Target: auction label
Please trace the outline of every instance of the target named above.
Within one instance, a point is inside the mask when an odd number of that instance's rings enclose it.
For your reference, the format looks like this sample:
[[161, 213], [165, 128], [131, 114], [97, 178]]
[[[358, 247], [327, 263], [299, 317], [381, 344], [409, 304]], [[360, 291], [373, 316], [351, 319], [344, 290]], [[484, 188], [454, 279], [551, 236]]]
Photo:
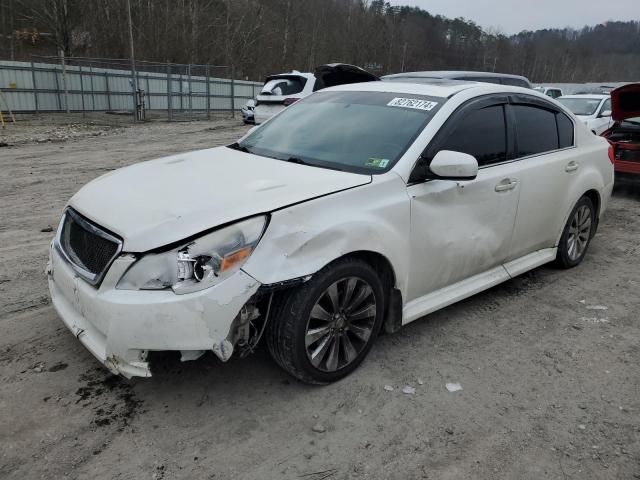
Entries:
[[400, 97], [396, 97], [387, 104], [387, 106], [391, 106], [415, 109], [429, 111], [436, 107], [438, 104], [437, 102], [429, 101], [418, 99], [404, 98]]

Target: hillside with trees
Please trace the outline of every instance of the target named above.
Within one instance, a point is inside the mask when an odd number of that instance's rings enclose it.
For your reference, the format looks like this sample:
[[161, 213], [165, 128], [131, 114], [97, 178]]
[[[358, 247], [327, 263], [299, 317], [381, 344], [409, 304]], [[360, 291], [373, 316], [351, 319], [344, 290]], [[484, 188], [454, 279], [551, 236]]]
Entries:
[[[397, 7], [380, 0], [131, 0], [136, 58], [150, 61], [233, 66], [236, 77], [259, 80], [268, 74], [294, 69], [308, 70], [319, 64], [330, 62], [345, 62], [359, 65], [381, 74], [415, 70], [454, 69], [494, 71], [524, 75], [537, 82], [629, 81], [640, 80], [640, 22], [611, 22], [579, 29], [553, 29], [523, 32], [509, 36], [497, 31], [484, 30], [473, 22], [462, 18], [450, 19], [413, 7]], [[0, 3], [0, 24], [3, 40], [0, 44], [0, 59], [29, 60], [31, 55], [56, 55], [60, 48], [69, 56], [127, 58], [129, 54], [126, 0], [6, 0]], [[609, 15], [605, 7], [603, 17]]]

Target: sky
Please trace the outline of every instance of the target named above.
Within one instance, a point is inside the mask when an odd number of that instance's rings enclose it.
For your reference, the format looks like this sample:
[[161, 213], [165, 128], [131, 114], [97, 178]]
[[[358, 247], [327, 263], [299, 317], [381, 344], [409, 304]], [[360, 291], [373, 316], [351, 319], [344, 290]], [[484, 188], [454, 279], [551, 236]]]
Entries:
[[495, 28], [506, 34], [518, 33], [523, 30], [534, 30], [546, 28], [563, 28], [568, 26], [576, 28], [603, 23], [608, 20], [640, 20], [640, 0], [472, 0], [389, 0], [391, 4], [417, 6], [433, 14], [439, 14], [450, 18], [463, 17], [476, 23], [484, 29]]

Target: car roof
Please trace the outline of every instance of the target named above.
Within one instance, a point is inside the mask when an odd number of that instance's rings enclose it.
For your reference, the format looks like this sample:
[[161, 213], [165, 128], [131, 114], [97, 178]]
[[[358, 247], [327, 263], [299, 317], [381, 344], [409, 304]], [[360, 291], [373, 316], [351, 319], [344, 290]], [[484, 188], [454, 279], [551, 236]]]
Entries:
[[549, 99], [542, 94], [531, 89], [521, 87], [509, 86], [489, 83], [454, 81], [444, 81], [436, 83], [413, 83], [409, 82], [367, 82], [342, 85], [327, 88], [321, 91], [372, 91], [405, 94], [412, 94], [430, 96], [444, 98], [449, 98], [460, 92], [473, 89], [478, 91], [478, 95], [504, 92], [509, 93], [525, 93], [531, 95], [538, 96]]
[[610, 95], [606, 94], [576, 94], [572, 95], [564, 95], [558, 98], [559, 99], [573, 98], [578, 99], [582, 98], [585, 99], [606, 99], [610, 98]]
[[406, 72], [386, 76], [381, 78], [400, 78], [404, 77], [427, 78], [442, 78], [463, 77], [467, 76], [471, 77], [502, 78], [508, 77], [509, 78], [516, 78], [529, 81], [526, 77], [518, 75], [498, 73], [494, 72], [470, 71], [444, 71], [428, 71]]

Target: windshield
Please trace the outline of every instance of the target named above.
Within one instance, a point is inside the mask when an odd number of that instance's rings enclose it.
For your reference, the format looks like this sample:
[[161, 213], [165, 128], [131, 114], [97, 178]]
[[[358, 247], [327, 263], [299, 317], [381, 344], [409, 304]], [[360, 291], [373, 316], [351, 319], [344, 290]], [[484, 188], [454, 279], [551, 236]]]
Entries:
[[333, 92], [318, 92], [291, 106], [236, 144], [236, 148], [262, 156], [327, 168], [331, 168], [359, 173], [381, 173], [390, 169], [412, 143], [446, 100], [442, 98], [402, 93], [337, 91]]
[[564, 105], [571, 111], [576, 115], [585, 115], [583, 116], [593, 115], [596, 111], [602, 100], [598, 98], [558, 98], [557, 100]]

